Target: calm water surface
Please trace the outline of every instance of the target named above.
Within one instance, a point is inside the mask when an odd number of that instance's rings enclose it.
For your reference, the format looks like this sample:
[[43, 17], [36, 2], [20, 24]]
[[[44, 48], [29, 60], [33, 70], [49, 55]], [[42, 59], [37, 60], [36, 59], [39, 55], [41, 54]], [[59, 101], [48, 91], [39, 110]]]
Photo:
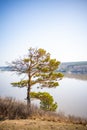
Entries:
[[[82, 80], [72, 79], [68, 78], [64, 78], [58, 83], [61, 85], [56, 88], [48, 89], [47, 88], [41, 89], [37, 89], [37, 88], [35, 85], [32, 90], [33, 91], [45, 91], [50, 93], [54, 98], [54, 99], [58, 104], [58, 110], [56, 111], [60, 112], [60, 111], [65, 113], [65, 115], [71, 115], [78, 116], [82, 117], [87, 118], [87, 79], [86, 81]], [[18, 76], [9, 72], [0, 72], [0, 96], [4, 97], [7, 96], [15, 98], [21, 100], [25, 101], [26, 95], [26, 88], [21, 88], [13, 87], [9, 84], [12, 82], [18, 81], [23, 78], [22, 77], [18, 77]], [[37, 101], [34, 101], [34, 103], [38, 104]]]

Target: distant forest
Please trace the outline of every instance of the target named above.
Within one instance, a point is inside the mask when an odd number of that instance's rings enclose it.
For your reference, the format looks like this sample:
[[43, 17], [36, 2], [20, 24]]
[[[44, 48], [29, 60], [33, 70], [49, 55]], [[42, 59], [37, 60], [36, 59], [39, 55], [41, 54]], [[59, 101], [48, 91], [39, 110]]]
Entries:
[[63, 73], [65, 77], [74, 78], [85, 80], [87, 80], [87, 61], [82, 62], [84, 61], [80, 62], [69, 62], [61, 63], [61, 64], [58, 70], [59, 71]]
[[66, 73], [70, 73], [81, 74], [87, 74], [87, 61], [83, 62], [69, 62], [61, 63], [60, 68], [59, 66], [59, 71]]
[[61, 63], [61, 64], [58, 70], [59, 71], [63, 73], [65, 77], [72, 78], [74, 78], [82, 80], [87, 80], [87, 61], [82, 61], [80, 62], [67, 62]]

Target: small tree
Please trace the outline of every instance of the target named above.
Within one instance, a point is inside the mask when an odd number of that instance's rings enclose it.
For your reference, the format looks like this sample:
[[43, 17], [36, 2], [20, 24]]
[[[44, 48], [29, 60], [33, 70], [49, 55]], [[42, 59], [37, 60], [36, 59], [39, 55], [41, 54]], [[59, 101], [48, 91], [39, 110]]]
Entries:
[[58, 106], [57, 103], [54, 103], [54, 100], [52, 96], [47, 92], [36, 92], [38, 93], [34, 92], [30, 92], [30, 94], [31, 98], [35, 98], [40, 100], [40, 108], [47, 111], [55, 111], [56, 110]]
[[26, 55], [23, 59], [19, 59], [12, 62], [9, 66], [10, 67], [11, 67], [10, 71], [14, 71], [18, 73], [19, 74], [25, 74], [27, 75], [27, 79], [26, 80], [22, 80], [18, 82], [10, 83], [14, 86], [23, 87], [27, 87], [27, 107], [30, 108], [31, 101], [30, 100], [30, 91], [33, 85], [38, 84], [40, 84], [42, 88], [43, 87], [49, 87], [49, 88], [58, 86], [59, 84], [58, 85], [58, 80], [62, 78], [63, 76], [64, 75], [56, 71], [57, 70], [60, 63], [60, 62], [55, 59], [51, 59], [50, 57], [50, 53], [47, 53], [46, 50], [39, 48], [40, 49], [33, 48], [29, 48], [27, 56]]

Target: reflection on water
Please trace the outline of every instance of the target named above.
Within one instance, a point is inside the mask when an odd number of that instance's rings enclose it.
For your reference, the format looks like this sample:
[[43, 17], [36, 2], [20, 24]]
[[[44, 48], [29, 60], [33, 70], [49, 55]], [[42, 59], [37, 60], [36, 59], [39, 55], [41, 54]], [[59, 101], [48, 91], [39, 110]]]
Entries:
[[[60, 86], [59, 86], [56, 88], [47, 89], [49, 88], [39, 89], [38, 90], [36, 86], [33, 87], [32, 91], [46, 91], [53, 95], [53, 96], [55, 100], [58, 104], [58, 110], [56, 111], [61, 111], [65, 113], [66, 115], [70, 114], [71, 115], [83, 117], [87, 118], [87, 99], [86, 101], [87, 97], [87, 81], [67, 78], [62, 78], [64, 79], [60, 81]], [[12, 87], [10, 84], [10, 83], [15, 81], [19, 81], [21, 77], [15, 76], [17, 75], [12, 74], [9, 72], [2, 72], [4, 73], [0, 73], [0, 96], [4, 96], [2, 97], [9, 96], [14, 97], [14, 98], [25, 101], [24, 99], [26, 98], [26, 88], [22, 88]]]
[[81, 74], [69, 73], [65, 73], [64, 75], [65, 77], [77, 79], [82, 80], [87, 80], [87, 74]]

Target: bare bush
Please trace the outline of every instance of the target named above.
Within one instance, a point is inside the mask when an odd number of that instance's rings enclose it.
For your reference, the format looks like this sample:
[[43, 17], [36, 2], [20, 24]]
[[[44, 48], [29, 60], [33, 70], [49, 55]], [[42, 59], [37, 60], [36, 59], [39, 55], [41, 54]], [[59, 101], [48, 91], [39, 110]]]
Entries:
[[14, 99], [8, 97], [6, 98], [0, 98], [0, 118], [3, 119], [7, 119], [5, 118], [10, 119], [15, 119], [22, 118], [23, 119], [28, 117], [26, 104], [25, 104], [21, 102], [17, 101]]

